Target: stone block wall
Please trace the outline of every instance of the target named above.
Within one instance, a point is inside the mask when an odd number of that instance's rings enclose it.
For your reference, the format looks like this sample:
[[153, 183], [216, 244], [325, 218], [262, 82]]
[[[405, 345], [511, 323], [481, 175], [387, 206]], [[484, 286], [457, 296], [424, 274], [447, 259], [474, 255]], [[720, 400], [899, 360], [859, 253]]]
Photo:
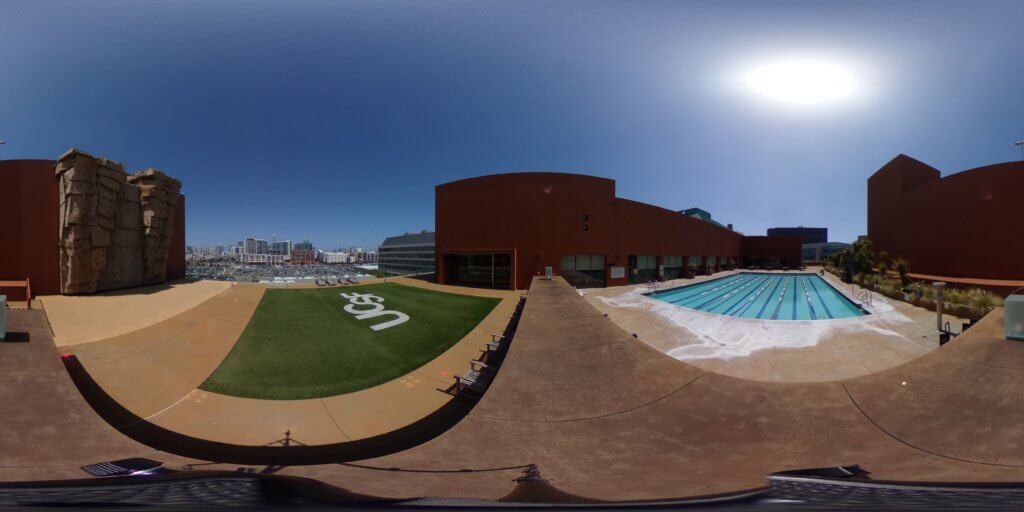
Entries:
[[180, 193], [180, 182], [155, 169], [150, 168], [128, 176], [128, 182], [139, 190], [142, 216], [142, 241], [143, 283], [148, 284], [160, 283], [166, 280], [168, 258], [175, 231], [174, 227], [175, 211]]
[[180, 182], [155, 169], [147, 169], [130, 176], [126, 174], [123, 165], [105, 158], [96, 158], [75, 148], [60, 157], [56, 164], [56, 174], [59, 181], [60, 225], [60, 272], [61, 294], [80, 294], [163, 282], [166, 278], [166, 269], [171, 242], [174, 234], [174, 215], [180, 193]]

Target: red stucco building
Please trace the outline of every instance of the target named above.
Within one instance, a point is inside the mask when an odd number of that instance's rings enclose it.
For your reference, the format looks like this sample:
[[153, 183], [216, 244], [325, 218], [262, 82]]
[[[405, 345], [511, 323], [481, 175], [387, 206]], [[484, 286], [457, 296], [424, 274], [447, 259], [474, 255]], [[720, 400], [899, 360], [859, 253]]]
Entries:
[[902, 257], [908, 260], [911, 272], [939, 276], [981, 279], [1010, 280], [1024, 280], [1024, 266], [1020, 257], [1024, 252], [1024, 237], [1014, 230], [1024, 226], [1024, 210], [1021, 197], [1024, 192], [1024, 162], [1012, 162], [985, 166], [942, 177], [937, 169], [904, 155], [898, 155], [868, 179], [868, 235], [876, 252], [884, 250], [893, 258]]
[[747, 237], [726, 228], [681, 213], [615, 196], [615, 180], [575, 174], [530, 172], [482, 176], [436, 186], [435, 250], [438, 282], [449, 284], [465, 284], [500, 288], [527, 289], [534, 275], [543, 275], [547, 266], [578, 286], [613, 286], [681, 276], [687, 264], [716, 269], [727, 263], [771, 259], [791, 267], [799, 266], [802, 255], [799, 237]]
[[[33, 295], [57, 294], [61, 292], [59, 203], [60, 199], [59, 181], [55, 173], [55, 160], [7, 160], [0, 162], [0, 280], [23, 280], [30, 277]], [[184, 196], [179, 196], [175, 213], [174, 234], [167, 262], [167, 279], [183, 278], [185, 274], [185, 213]], [[0, 294], [7, 294], [11, 300], [24, 300], [22, 289], [14, 288], [0, 290]]]

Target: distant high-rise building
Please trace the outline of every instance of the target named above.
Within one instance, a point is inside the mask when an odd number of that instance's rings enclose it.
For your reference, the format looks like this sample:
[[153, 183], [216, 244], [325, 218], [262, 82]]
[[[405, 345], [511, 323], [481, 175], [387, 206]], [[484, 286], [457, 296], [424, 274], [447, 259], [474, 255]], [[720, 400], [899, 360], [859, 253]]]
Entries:
[[816, 244], [828, 242], [828, 228], [819, 228], [801, 227], [785, 227], [769, 228], [767, 231], [767, 236], [793, 236], [800, 237], [803, 244]]
[[304, 241], [302, 242], [292, 244], [291, 255], [290, 260], [292, 264], [301, 265], [306, 265], [315, 263], [317, 260], [317, 252], [313, 246], [313, 245], [308, 239], [304, 239]]
[[270, 243], [269, 254], [277, 255], [290, 256], [292, 248], [292, 244], [291, 241], [274, 241]]
[[307, 250], [312, 251], [314, 248], [312, 243], [307, 238], [302, 242], [295, 243], [291, 246], [293, 251], [298, 250]]

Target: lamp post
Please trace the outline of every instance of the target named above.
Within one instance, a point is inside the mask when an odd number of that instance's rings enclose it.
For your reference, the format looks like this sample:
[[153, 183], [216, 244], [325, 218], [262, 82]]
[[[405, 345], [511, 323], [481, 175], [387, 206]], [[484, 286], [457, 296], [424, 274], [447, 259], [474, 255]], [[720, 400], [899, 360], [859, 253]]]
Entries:
[[935, 296], [937, 319], [937, 330], [941, 333], [943, 329], [942, 317], [943, 313], [943, 300], [942, 291], [946, 284], [945, 282], [937, 281], [932, 283], [935, 290]]
[[[1022, 140], [1014, 142], [1014, 145], [1020, 147], [1022, 156], [1021, 155], [1021, 160], [1024, 161], [1024, 140]], [[1, 144], [3, 142], [1, 141], [0, 141]]]

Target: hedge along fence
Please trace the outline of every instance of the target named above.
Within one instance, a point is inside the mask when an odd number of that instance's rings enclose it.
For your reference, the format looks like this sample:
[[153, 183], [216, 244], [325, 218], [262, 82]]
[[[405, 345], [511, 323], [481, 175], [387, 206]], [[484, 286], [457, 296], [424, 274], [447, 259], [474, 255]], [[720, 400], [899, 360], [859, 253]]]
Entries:
[[[854, 278], [854, 282], [862, 287], [894, 299], [912, 304], [932, 311], [936, 311], [935, 288], [916, 280], [904, 286], [899, 279], [882, 278], [873, 274], [857, 274]], [[974, 288], [962, 289], [946, 287], [943, 291], [943, 313], [977, 322], [994, 308], [1003, 306], [1003, 299], [997, 295], [985, 290]], [[825, 270], [842, 279], [841, 273], [829, 264]]]

